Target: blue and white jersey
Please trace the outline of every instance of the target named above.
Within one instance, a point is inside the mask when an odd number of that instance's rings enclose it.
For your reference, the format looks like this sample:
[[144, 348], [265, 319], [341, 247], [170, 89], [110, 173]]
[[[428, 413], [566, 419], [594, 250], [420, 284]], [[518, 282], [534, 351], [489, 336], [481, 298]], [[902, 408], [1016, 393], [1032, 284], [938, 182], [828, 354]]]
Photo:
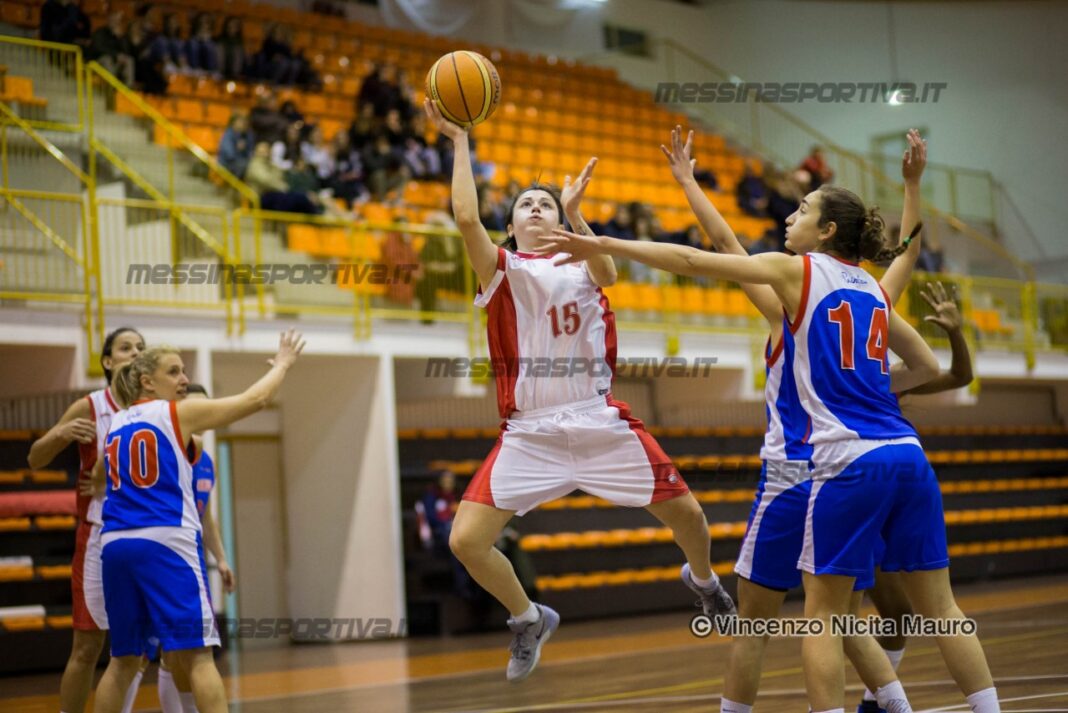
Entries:
[[213, 460], [207, 452], [202, 452], [193, 467], [194, 487], [194, 494], [198, 517], [202, 519], [205, 514], [207, 506], [215, 481], [215, 472]]
[[114, 416], [105, 442], [105, 465], [107, 476], [107, 491], [103, 513], [104, 524], [102, 533], [153, 527], [178, 527], [201, 531], [201, 526], [194, 495], [193, 468], [178, 422], [176, 403], [157, 399], [138, 402]]
[[792, 366], [800, 403], [811, 420], [810, 432], [803, 442], [814, 445], [854, 440], [883, 440], [916, 437], [916, 431], [902, 415], [896, 398], [891, 392], [887, 353], [891, 302], [875, 278], [857, 265], [823, 253], [810, 253], [804, 256], [804, 280], [798, 314], [793, 322], [786, 321], [784, 332], [784, 351], [792, 351]]
[[770, 336], [765, 350], [766, 368], [765, 394], [767, 423], [767, 429], [760, 455], [764, 461], [810, 461], [813, 447], [805, 441], [810, 425], [810, 417], [801, 405], [797, 390], [792, 366], [794, 359], [793, 343], [787, 343], [785, 335], [780, 338], [773, 351]]

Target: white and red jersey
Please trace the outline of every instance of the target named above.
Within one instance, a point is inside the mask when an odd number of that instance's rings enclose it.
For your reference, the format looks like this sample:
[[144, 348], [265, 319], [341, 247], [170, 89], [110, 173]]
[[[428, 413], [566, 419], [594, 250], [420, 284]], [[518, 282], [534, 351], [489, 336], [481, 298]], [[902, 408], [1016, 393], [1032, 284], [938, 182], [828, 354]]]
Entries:
[[615, 371], [617, 343], [614, 316], [602, 291], [592, 280], [584, 263], [559, 266], [554, 265], [555, 256], [537, 256], [522, 252], [511, 253], [500, 247], [495, 277], [474, 302], [488, 311], [488, 338], [491, 362], [496, 378], [499, 410], [502, 418], [508, 418], [515, 412], [528, 412], [561, 406], [609, 394]]
[[[113, 416], [121, 410], [108, 388], [104, 388], [92, 392], [85, 397], [88, 401], [90, 410], [90, 419], [95, 422], [96, 438], [95, 443], [79, 444], [79, 455], [80, 459], [78, 479], [79, 482], [90, 479], [92, 469], [97, 461], [102, 455], [106, 436], [109, 430]], [[76, 495], [77, 515], [82, 520], [97, 524], [102, 524], [103, 493], [92, 497], [80, 495], [80, 490]]]

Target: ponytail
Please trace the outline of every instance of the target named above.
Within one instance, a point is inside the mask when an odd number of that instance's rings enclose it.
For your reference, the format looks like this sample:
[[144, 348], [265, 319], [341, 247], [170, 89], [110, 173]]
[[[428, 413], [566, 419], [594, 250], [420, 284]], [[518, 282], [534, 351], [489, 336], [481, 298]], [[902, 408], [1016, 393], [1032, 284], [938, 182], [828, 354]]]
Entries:
[[172, 347], [162, 346], [149, 349], [139, 355], [132, 361], [118, 367], [113, 373], [111, 385], [112, 390], [122, 408], [127, 408], [135, 402], [142, 394], [141, 377], [155, 373], [163, 356], [169, 354], [181, 354], [178, 350]]

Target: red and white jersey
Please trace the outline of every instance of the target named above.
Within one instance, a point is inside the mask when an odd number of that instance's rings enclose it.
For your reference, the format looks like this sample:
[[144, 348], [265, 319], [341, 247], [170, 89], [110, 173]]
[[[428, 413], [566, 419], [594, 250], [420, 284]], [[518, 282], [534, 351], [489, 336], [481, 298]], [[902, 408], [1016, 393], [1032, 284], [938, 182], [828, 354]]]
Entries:
[[614, 315], [603, 292], [592, 280], [584, 263], [559, 266], [554, 265], [555, 256], [537, 256], [526, 253], [511, 253], [502, 248], [498, 252], [497, 272], [485, 291], [476, 298], [475, 304], [488, 310], [488, 338], [491, 362], [496, 378], [499, 411], [502, 418], [508, 418], [515, 412], [531, 412], [583, 401], [610, 393], [615, 370], [617, 345]]
[[[110, 428], [113, 416], [121, 410], [107, 387], [90, 393], [85, 397], [89, 403], [91, 420], [95, 421], [96, 437], [95, 443], [79, 444], [79, 454], [80, 460], [78, 482], [90, 479], [92, 470], [98, 458], [102, 456], [106, 436]], [[104, 497], [103, 493], [93, 497], [83, 496], [80, 491], [76, 494], [77, 514], [80, 519], [96, 524], [102, 524], [102, 509]]]

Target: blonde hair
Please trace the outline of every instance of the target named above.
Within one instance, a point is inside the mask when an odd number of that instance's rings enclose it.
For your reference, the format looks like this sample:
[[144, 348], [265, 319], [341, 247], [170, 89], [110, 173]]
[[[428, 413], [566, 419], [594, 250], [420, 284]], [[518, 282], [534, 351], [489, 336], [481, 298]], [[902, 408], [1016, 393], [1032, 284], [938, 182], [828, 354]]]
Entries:
[[133, 360], [120, 366], [114, 371], [111, 388], [122, 408], [127, 408], [136, 401], [142, 392], [141, 380], [142, 376], [150, 375], [155, 372], [164, 356], [170, 354], [181, 354], [176, 348], [167, 346], [160, 346], [145, 350]]

